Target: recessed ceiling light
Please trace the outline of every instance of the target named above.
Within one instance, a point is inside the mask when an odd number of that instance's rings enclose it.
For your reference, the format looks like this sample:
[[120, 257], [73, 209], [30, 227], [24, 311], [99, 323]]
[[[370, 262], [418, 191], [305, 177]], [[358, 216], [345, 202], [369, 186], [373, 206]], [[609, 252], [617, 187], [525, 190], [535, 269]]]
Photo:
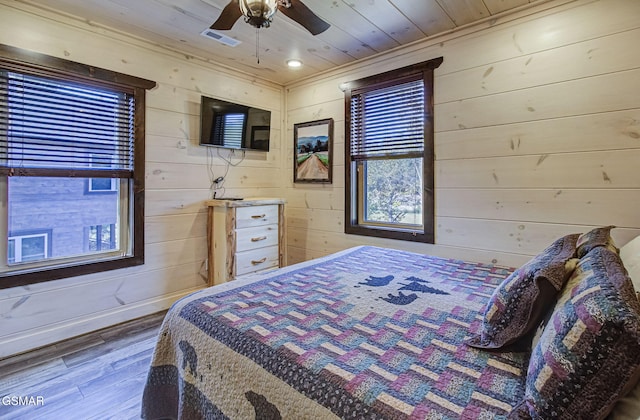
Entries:
[[297, 59], [291, 59], [287, 61], [287, 63], [288, 67], [293, 68], [298, 68], [302, 66], [302, 61]]

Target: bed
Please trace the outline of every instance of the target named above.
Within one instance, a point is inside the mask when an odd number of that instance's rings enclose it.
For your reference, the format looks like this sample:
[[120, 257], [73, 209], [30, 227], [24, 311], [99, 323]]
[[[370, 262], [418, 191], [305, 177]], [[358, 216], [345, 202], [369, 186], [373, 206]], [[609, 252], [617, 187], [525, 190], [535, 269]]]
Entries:
[[[528, 328], [523, 339], [529, 346], [518, 346], [511, 342], [500, 348], [473, 344], [472, 338], [481, 338], [487, 330], [487, 309], [496, 298], [496, 290], [521, 270], [369, 246], [359, 246], [321, 258], [202, 290], [175, 303], [163, 322], [147, 379], [142, 404], [143, 419], [175, 418], [288, 419], [368, 419], [437, 418], [441, 419], [528, 418], [515, 410], [532, 393], [528, 381], [531, 358], [531, 339], [545, 342], [545, 336], [533, 338], [534, 328]], [[635, 364], [620, 392], [628, 395], [640, 371]], [[534, 405], [539, 395], [530, 398]]]

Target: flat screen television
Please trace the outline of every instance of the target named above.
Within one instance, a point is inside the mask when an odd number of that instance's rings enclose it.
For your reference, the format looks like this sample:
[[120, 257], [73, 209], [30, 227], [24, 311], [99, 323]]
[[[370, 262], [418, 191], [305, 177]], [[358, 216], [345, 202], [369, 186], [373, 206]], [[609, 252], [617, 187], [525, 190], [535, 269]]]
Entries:
[[235, 149], [269, 151], [270, 127], [271, 113], [270, 111], [233, 103], [213, 98], [201, 96], [200, 145]]

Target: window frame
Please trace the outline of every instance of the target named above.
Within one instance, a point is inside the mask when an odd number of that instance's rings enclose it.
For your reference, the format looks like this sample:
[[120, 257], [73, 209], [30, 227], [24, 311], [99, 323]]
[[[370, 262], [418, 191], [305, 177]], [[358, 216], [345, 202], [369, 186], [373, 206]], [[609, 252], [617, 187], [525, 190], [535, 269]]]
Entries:
[[[435, 243], [434, 156], [434, 104], [433, 100], [434, 78], [434, 71], [443, 61], [443, 57], [438, 57], [427, 61], [371, 76], [344, 84], [345, 106], [345, 233], [392, 239], [431, 243]], [[374, 223], [361, 223], [360, 218], [364, 211], [364, 199], [363, 170], [358, 171], [358, 167], [362, 168], [367, 159], [356, 161], [351, 158], [351, 100], [353, 95], [365, 91], [380, 89], [402, 83], [412, 78], [423, 80], [425, 93], [424, 108], [425, 115], [424, 124], [424, 151], [422, 155], [423, 162], [422, 229], [412, 229], [406, 226], [400, 226], [378, 225]], [[385, 158], [394, 159], [393, 155]]]
[[[83, 84], [92, 87], [123, 91], [132, 95], [135, 106], [133, 125], [134, 150], [133, 159], [133, 175], [129, 180], [129, 191], [128, 202], [131, 227], [131, 254], [120, 256], [105, 260], [93, 261], [79, 260], [69, 264], [42, 266], [21, 270], [14, 270], [0, 273], [0, 289], [8, 288], [134, 266], [144, 264], [144, 224], [145, 126], [146, 90], [155, 88], [156, 82], [96, 67], [0, 44], [0, 66], [6, 70], [46, 77]], [[33, 168], [3, 168], [2, 178], [13, 175], [20, 176], [61, 176], [61, 171]], [[104, 177], [105, 171], [99, 169], [82, 170], [81, 177]]]
[[[115, 194], [119, 191], [117, 190], [118, 184], [118, 179], [112, 178], [88, 178], [86, 185], [86, 194]], [[110, 180], [110, 185], [109, 189], [97, 189], [93, 187], [93, 180], [106, 179]]]
[[[114, 178], [88, 178], [86, 184], [86, 194], [114, 194], [118, 192], [118, 179]], [[110, 189], [93, 189], [93, 181], [97, 179], [108, 179], [110, 182]], [[94, 156], [90, 154], [91, 166], [94, 166], [93, 162]]]
[[[22, 231], [14, 233], [12, 232], [8, 233], [7, 243], [12, 240], [14, 240], [15, 253], [17, 254], [18, 243], [19, 241], [21, 246], [23, 238], [44, 237], [44, 257], [47, 258], [51, 253], [51, 230], [35, 230], [33, 231]], [[12, 265], [23, 263], [22, 257], [19, 261], [8, 262], [8, 265]], [[8, 261], [8, 254], [7, 259]]]

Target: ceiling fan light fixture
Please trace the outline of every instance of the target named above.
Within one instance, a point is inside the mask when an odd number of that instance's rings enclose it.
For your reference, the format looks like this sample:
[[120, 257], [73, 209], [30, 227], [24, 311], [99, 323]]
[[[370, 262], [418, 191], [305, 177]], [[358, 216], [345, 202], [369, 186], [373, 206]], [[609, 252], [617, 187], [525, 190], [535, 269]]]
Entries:
[[286, 61], [286, 63], [289, 68], [298, 68], [302, 67], [302, 61], [298, 59], [291, 59]]
[[277, 12], [278, 0], [239, 0], [240, 9], [245, 18], [246, 22], [257, 28], [265, 27], [269, 27], [275, 13]]
[[228, 4], [224, 7], [220, 15], [217, 19], [209, 28], [213, 30], [230, 30], [240, 17], [244, 17], [245, 22], [257, 28], [265, 27], [269, 27], [275, 14], [278, 9], [287, 17], [298, 23], [313, 35], [317, 35], [327, 30], [331, 26], [312, 12], [301, 0], [230, 0]]

